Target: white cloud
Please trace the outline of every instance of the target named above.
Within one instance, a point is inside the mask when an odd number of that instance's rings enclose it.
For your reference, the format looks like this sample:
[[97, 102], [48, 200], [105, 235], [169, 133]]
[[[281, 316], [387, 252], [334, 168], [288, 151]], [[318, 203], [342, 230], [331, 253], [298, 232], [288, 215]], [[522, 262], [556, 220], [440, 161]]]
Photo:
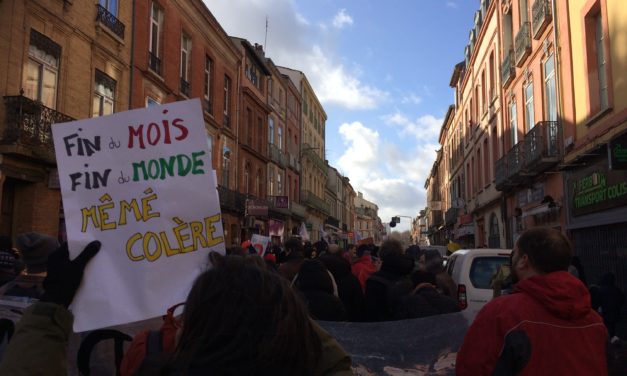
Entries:
[[394, 114], [390, 114], [383, 117], [386, 124], [399, 127], [401, 135], [410, 135], [415, 137], [417, 141], [428, 142], [438, 142], [438, 138], [443, 120], [432, 115], [424, 115], [412, 121], [400, 112], [395, 112]]
[[413, 93], [412, 93], [405, 96], [401, 99], [401, 103], [406, 104], [415, 104], [417, 105], [421, 103], [422, 102], [422, 98], [419, 96]]
[[[296, 11], [293, 0], [203, 0], [228, 34], [245, 38], [252, 43], [263, 43], [265, 32], [265, 18], [267, 14], [269, 22], [266, 53], [276, 64], [303, 71], [312, 85], [317, 95], [323, 104], [333, 104], [350, 110], [361, 109], [374, 109], [388, 99], [388, 93], [362, 81], [360, 69], [342, 61], [336, 50], [337, 33], [321, 28], [322, 23], [307, 19]], [[352, 18], [341, 10], [338, 14], [344, 25], [352, 24]]]
[[[410, 146], [403, 148], [399, 143], [382, 139], [379, 132], [366, 126], [362, 122], [343, 123], [339, 128], [339, 132], [345, 147], [345, 153], [337, 160], [338, 168], [348, 176], [355, 190], [360, 191], [364, 194], [364, 198], [377, 204], [380, 208], [379, 217], [385, 222], [393, 215], [406, 215], [415, 217], [426, 204], [426, 193], [424, 189], [424, 182], [430, 171], [438, 146], [437, 141], [414, 143]], [[398, 114], [393, 121], [406, 123], [402, 115]], [[402, 224], [408, 225], [408, 219], [402, 219]], [[421, 118], [430, 119], [435, 117], [427, 115]], [[406, 226], [399, 226], [398, 230], [406, 229]]]
[[454, 1], [446, 1], [446, 7], [451, 8], [458, 8], [458, 4]]
[[352, 17], [347, 13], [345, 9], [341, 9], [335, 16], [333, 20], [333, 26], [341, 30], [344, 26], [349, 25], [353, 25], [354, 22]]

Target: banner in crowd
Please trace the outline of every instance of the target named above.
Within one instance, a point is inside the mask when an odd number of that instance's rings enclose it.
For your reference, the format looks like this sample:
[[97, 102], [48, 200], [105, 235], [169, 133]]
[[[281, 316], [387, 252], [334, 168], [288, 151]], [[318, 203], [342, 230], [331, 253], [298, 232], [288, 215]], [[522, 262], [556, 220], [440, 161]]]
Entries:
[[209, 250], [224, 253], [224, 241], [217, 185], [211, 162], [200, 101], [196, 99], [67, 123], [54, 124], [52, 128], [60, 179], [70, 255], [74, 257], [92, 240], [100, 240], [103, 248], [87, 266], [82, 285], [72, 304], [75, 331], [83, 331], [141, 320], [162, 315], [168, 307], [184, 300], [195, 278], [207, 266]]
[[263, 257], [267, 249], [270, 242], [270, 238], [269, 237], [257, 234], [253, 234], [251, 238], [251, 243], [254, 248], [259, 256]]
[[360, 376], [383, 375], [397, 376], [416, 375], [426, 376], [433, 375], [455, 375], [455, 360], [469, 326], [473, 319], [471, 315], [466, 313], [454, 313], [417, 319], [384, 322], [362, 323], [336, 322], [320, 322], [320, 325], [334, 337], [351, 357], [355, 374]]

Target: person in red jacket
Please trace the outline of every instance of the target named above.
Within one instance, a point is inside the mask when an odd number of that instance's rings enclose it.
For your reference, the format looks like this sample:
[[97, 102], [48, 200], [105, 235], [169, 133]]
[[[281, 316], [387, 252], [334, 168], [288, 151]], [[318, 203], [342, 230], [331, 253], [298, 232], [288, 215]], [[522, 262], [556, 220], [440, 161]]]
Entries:
[[608, 334], [601, 318], [591, 307], [591, 300], [587, 289], [582, 282], [567, 272], [572, 253], [571, 247], [565, 236], [557, 230], [539, 227], [528, 230], [520, 236], [512, 253], [512, 273], [516, 283], [512, 294], [493, 299], [479, 312], [466, 335], [456, 361], [456, 375], [607, 375], [606, 347], [608, 342]]
[[370, 246], [366, 244], [358, 245], [356, 254], [358, 258], [352, 265], [351, 270], [353, 274], [357, 277], [361, 286], [363, 292], [365, 293], [365, 285], [366, 281], [370, 276], [372, 274], [378, 270], [377, 266], [372, 260], [370, 252]]

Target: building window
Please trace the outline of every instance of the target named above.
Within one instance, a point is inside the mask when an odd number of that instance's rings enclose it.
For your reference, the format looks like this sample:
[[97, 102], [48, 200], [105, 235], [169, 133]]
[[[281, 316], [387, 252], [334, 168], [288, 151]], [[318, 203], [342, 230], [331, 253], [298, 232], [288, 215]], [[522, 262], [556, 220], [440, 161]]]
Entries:
[[229, 175], [230, 161], [231, 153], [230, 149], [226, 146], [225, 145], [223, 149], [222, 164], [222, 185], [228, 188], [229, 186]]
[[212, 114], [213, 97], [212, 93], [213, 83], [213, 62], [207, 55], [205, 58], [204, 83], [204, 89], [205, 109], [208, 113]]
[[513, 101], [510, 104], [509, 110], [510, 120], [510, 128], [512, 135], [512, 147], [518, 143], [518, 138], [517, 117], [517, 112], [516, 103], [517, 102]]
[[282, 137], [282, 128], [279, 126], [277, 129], [277, 140], [278, 144], [277, 146], [279, 149], [280, 151], [282, 148], [282, 142], [283, 144]]
[[275, 174], [274, 169], [271, 165], [269, 168], [268, 178], [269, 178], [268, 182], [269, 186], [268, 187], [268, 191], [269, 195], [274, 195], [274, 178]]
[[156, 106], [160, 105], [160, 102], [153, 98], [149, 96], [147, 96], [146, 99], [146, 107]]
[[158, 6], [156, 2], [152, 2], [151, 15], [149, 42], [149, 68], [157, 74], [161, 74], [161, 68], [160, 51], [161, 43], [160, 43], [163, 18], [163, 10]]
[[268, 143], [273, 144], [274, 144], [274, 121], [272, 117], [269, 117], [268, 120]]
[[283, 190], [281, 174], [280, 175], [280, 170], [279, 173], [277, 175], [277, 187], [278, 195], [282, 195]]
[[182, 33], [181, 40], [181, 50], [180, 71], [181, 85], [180, 89], [181, 93], [187, 96], [191, 95], [190, 94], [189, 81], [189, 76], [191, 56], [191, 50], [192, 46], [190, 37]]
[[256, 191], [256, 196], [261, 198], [262, 196], [262, 173], [260, 169], [257, 171], [256, 180], [256, 185], [255, 183]]
[[99, 0], [99, 4], [108, 11], [108, 12], [117, 17], [118, 15], [118, 0]]
[[44, 106], [52, 109], [56, 108], [57, 88], [59, 68], [59, 61], [61, 53], [61, 47], [46, 36], [34, 30], [31, 30], [28, 57], [25, 72], [25, 85], [24, 83], [25, 96], [34, 100], [42, 102]]
[[557, 96], [556, 92], [555, 71], [555, 64], [554, 55], [550, 55], [548, 59], [544, 63], [544, 74], [546, 109], [546, 116], [547, 120], [552, 121], [557, 121]]
[[92, 110], [92, 117], [104, 116], [112, 114], [114, 111], [114, 104], [116, 85], [116, 81], [104, 73], [96, 69], [95, 74], [95, 86]]
[[224, 106], [223, 110], [224, 118], [224, 126], [229, 127], [230, 125], [230, 119], [231, 85], [231, 79], [227, 76], [225, 74], [224, 79]]
[[208, 155], [210, 160], [212, 170], [213, 168], [214, 170], [213, 163], [213, 136], [211, 135], [207, 135], [207, 142], [209, 153]]
[[263, 121], [261, 117], [257, 118], [258, 127], [257, 125], [258, 132], [256, 136], [257, 138], [257, 150], [262, 153], [263, 147], [263, 140], [262, 136], [264, 133], [264, 129]]
[[524, 89], [525, 113], [525, 131], [527, 132], [533, 128], [534, 124], [534, 114], [533, 91], [533, 82], [531, 82], [526, 85]]
[[250, 164], [247, 163], [245, 166], [244, 171], [244, 193], [249, 194], [250, 192]]
[[245, 74], [246, 76], [253, 85], [259, 89], [261, 88], [261, 75], [259, 69], [253, 64], [249, 61], [248, 61], [245, 66]]
[[602, 17], [600, 12], [595, 18], [595, 40], [596, 54], [599, 90], [599, 95], [601, 110], [602, 110], [608, 107], [608, 97], [606, 69], [606, 63], [604, 41]]

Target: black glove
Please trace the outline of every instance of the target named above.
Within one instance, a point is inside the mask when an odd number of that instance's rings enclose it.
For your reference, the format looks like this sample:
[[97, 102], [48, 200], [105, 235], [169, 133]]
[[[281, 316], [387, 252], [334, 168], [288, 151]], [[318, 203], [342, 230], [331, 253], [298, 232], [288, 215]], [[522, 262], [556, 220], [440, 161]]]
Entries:
[[80, 285], [86, 264], [97, 254], [101, 247], [100, 241], [91, 241], [85, 248], [74, 260], [70, 261], [67, 243], [63, 244], [54, 252], [49, 255], [47, 266], [47, 276], [43, 282], [44, 292], [41, 301], [59, 304], [67, 308], [72, 301], [74, 296]]

